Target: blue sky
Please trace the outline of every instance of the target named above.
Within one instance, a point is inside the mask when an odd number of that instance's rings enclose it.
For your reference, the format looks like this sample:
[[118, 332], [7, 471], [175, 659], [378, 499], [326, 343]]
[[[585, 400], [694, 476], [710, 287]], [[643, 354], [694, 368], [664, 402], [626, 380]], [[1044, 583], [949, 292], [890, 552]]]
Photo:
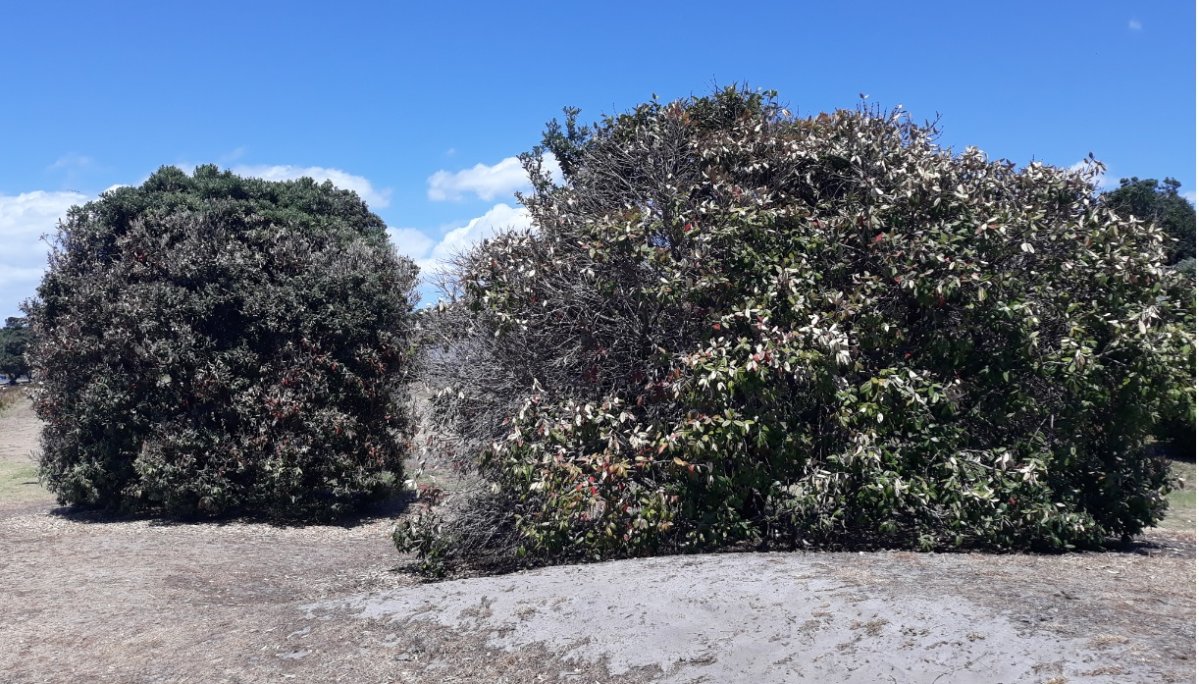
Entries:
[[885, 107], [901, 104], [918, 119], [941, 117], [943, 145], [976, 145], [993, 157], [1071, 166], [1092, 152], [1109, 166], [1108, 183], [1125, 176], [1177, 177], [1187, 193], [1195, 192], [1195, 6], [1193, 2], [918, 2], [596, 3], [174, 2], [69, 3], [44, 0], [6, 4], [0, 66], [0, 318], [16, 314], [19, 302], [33, 293], [46, 257], [39, 235], [51, 231], [66, 207], [90, 199], [115, 184], [137, 184], [160, 165], [215, 162], [243, 173], [280, 179], [308, 173], [359, 191], [392, 228], [397, 247], [426, 265], [492, 230], [526, 221], [511, 197], [522, 181], [510, 158], [537, 143], [544, 124], [567, 105], [580, 106], [586, 119], [627, 109], [655, 93], [667, 99], [708, 92], [717, 84], [742, 83], [774, 90], [800, 116], [857, 105], [859, 92]]

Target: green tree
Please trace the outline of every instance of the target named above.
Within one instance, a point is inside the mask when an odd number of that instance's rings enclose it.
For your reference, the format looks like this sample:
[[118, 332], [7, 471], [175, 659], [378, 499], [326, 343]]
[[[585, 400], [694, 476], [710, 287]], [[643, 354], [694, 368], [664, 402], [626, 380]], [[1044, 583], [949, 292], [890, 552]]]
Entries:
[[1170, 240], [1167, 246], [1167, 264], [1174, 265], [1186, 260], [1195, 258], [1196, 242], [1195, 222], [1196, 216], [1194, 205], [1178, 193], [1180, 182], [1172, 178], [1167, 178], [1162, 181], [1134, 177], [1121, 179], [1119, 188], [1104, 193], [1102, 197], [1109, 207], [1125, 216], [1132, 216], [1156, 223]]
[[29, 356], [43, 386], [35, 408], [45, 422], [40, 473], [61, 502], [174, 515], [251, 513], [290, 518], [326, 517], [344, 512], [383, 492], [399, 477], [411, 426], [400, 391], [409, 364], [416, 267], [390, 247], [383, 222], [353, 193], [305, 179], [283, 183], [243, 178], [202, 165], [192, 175], [164, 166], [139, 187], [120, 188], [70, 212], [60, 227], [48, 270], [28, 311], [35, 335]]
[[8, 378], [9, 384], [15, 384], [17, 378], [29, 374], [29, 367], [25, 354], [30, 340], [31, 334], [27, 319], [23, 317], [10, 317], [5, 320], [5, 325], [0, 331], [0, 373], [4, 373]]
[[[1161, 231], [1116, 217], [1094, 200], [1090, 174], [991, 160], [974, 147], [955, 154], [935, 144], [936, 130], [878, 110], [840, 111], [806, 119], [793, 117], [768, 94], [727, 88], [709, 96], [667, 103], [652, 101], [592, 126], [579, 125], [571, 109], [565, 125], [551, 124], [543, 147], [525, 157], [535, 191], [523, 199], [537, 229], [497, 236], [457, 260], [454, 302], [430, 314], [429, 379], [442, 388], [434, 404], [452, 454], [472, 462], [487, 487], [455, 516], [419, 518], [396, 531], [397, 545], [419, 552], [429, 565], [458, 562], [532, 563], [743, 546], [1069, 548], [1136, 533], [1162, 516], [1168, 469], [1142, 447], [1193, 336], [1180, 321], [1185, 309], [1164, 279]], [[546, 151], [565, 161], [560, 187], [540, 166]]]
[[[1191, 303], [1194, 299], [1196, 234], [1195, 229], [1196, 215], [1194, 205], [1178, 193], [1180, 182], [1169, 177], [1162, 181], [1134, 178], [1120, 180], [1120, 187], [1102, 195], [1106, 204], [1123, 215], [1135, 217], [1156, 223], [1170, 240], [1166, 244], [1167, 261], [1180, 276], [1175, 295]], [[1187, 357], [1183, 363], [1184, 380], [1167, 394], [1171, 401], [1162, 412], [1155, 434], [1177, 456], [1191, 459], [1195, 458], [1195, 370], [1193, 357]], [[1194, 333], [1193, 306], [1190, 329]]]

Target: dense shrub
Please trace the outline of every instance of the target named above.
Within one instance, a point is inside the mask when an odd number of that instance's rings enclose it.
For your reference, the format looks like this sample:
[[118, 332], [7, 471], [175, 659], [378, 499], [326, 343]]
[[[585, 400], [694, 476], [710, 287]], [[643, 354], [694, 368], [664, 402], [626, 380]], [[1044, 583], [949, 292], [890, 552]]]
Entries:
[[[1034, 163], [1021, 169], [971, 148], [956, 154], [935, 144], [935, 131], [895, 112], [841, 111], [808, 119], [794, 118], [769, 95], [731, 89], [667, 105], [654, 101], [588, 128], [577, 124], [575, 111], [548, 129], [544, 145], [525, 158], [536, 188], [525, 201], [536, 230], [502, 235], [458, 259], [456, 300], [430, 316], [436, 350], [429, 362], [431, 380], [446, 386], [435, 403], [438, 421], [451, 431], [442, 447], [473, 464], [484, 483], [481, 508], [465, 501], [456, 517], [423, 516], [397, 530], [397, 546], [419, 551], [429, 568], [484, 557], [492, 564], [614, 557], [737, 546], [1069, 548], [1136, 533], [1163, 515], [1167, 470], [1141, 448], [1190, 341], [1164, 282], [1162, 234], [1099, 206], [1092, 180], [1100, 165], [1078, 174]], [[556, 187], [539, 164], [546, 150], [557, 157], [566, 181]]]
[[35, 408], [45, 422], [40, 472], [61, 502], [174, 515], [245, 513], [297, 518], [334, 516], [387, 489], [400, 472], [410, 423], [397, 391], [409, 362], [415, 266], [388, 246], [385, 224], [353, 193], [307, 179], [284, 183], [247, 179], [203, 165], [191, 177], [175, 168], [162, 168], [139, 187], [119, 188], [71, 212], [60, 226], [49, 269], [28, 312], [37, 338], [30, 355], [43, 386]]

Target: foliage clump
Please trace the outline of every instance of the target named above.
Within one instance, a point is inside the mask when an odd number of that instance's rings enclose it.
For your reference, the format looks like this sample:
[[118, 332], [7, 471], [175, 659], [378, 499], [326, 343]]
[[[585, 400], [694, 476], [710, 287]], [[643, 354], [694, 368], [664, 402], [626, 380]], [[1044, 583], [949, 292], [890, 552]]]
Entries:
[[251, 514], [294, 519], [336, 516], [389, 489], [400, 473], [411, 425], [398, 393], [411, 357], [414, 263], [397, 255], [387, 241], [385, 224], [353, 193], [305, 179], [280, 183], [244, 178], [203, 165], [191, 175], [164, 166], [139, 187], [122, 187], [70, 212], [61, 225], [37, 299], [26, 305], [36, 337], [30, 355], [42, 388], [35, 406], [44, 422], [40, 476], [63, 503], [173, 515]]
[[1193, 270], [1196, 246], [1196, 214], [1194, 205], [1177, 191], [1182, 185], [1175, 179], [1166, 177], [1163, 181], [1133, 177], [1120, 179], [1119, 187], [1103, 194], [1103, 199], [1106, 205], [1119, 213], [1155, 223], [1160, 227], [1167, 239], [1165, 246], [1167, 264], [1174, 265], [1189, 261]]
[[0, 329], [0, 372], [7, 376], [7, 384], [16, 384], [16, 380], [20, 377], [28, 375], [29, 367], [25, 354], [27, 350], [31, 334], [27, 319], [23, 317], [7, 317], [5, 321], [4, 327]]
[[[1103, 194], [1103, 202], [1113, 210], [1158, 225], [1166, 237], [1166, 262], [1179, 274], [1174, 280], [1174, 297], [1190, 303], [1186, 312], [1189, 318], [1188, 330], [1194, 333], [1196, 214], [1194, 205], [1179, 193], [1180, 182], [1169, 177], [1161, 181], [1133, 177], [1121, 179], [1119, 187]], [[1165, 442], [1174, 455], [1194, 461], [1196, 428], [1195, 411], [1195, 373], [1194, 356], [1183, 359], [1185, 377], [1169, 392], [1168, 401], [1155, 432], [1157, 438]]]
[[[418, 551], [429, 569], [485, 558], [492, 565], [607, 558], [737, 547], [1068, 549], [1134, 534], [1163, 516], [1168, 468], [1142, 448], [1194, 339], [1166, 273], [1162, 232], [1096, 202], [1097, 162], [1082, 172], [991, 160], [975, 147], [956, 153], [936, 144], [936, 130], [897, 112], [860, 109], [797, 119], [767, 93], [730, 89], [670, 104], [653, 101], [589, 127], [578, 124], [576, 110], [549, 126], [542, 146], [524, 158], [535, 188], [524, 200], [536, 228], [501, 235], [457, 259], [452, 302], [431, 315], [430, 378], [442, 388], [433, 405], [448, 453], [472, 465], [484, 484], [479, 505], [449, 519], [429, 514], [399, 527], [397, 546]], [[541, 166], [546, 151], [558, 159], [564, 180], [557, 185]]]

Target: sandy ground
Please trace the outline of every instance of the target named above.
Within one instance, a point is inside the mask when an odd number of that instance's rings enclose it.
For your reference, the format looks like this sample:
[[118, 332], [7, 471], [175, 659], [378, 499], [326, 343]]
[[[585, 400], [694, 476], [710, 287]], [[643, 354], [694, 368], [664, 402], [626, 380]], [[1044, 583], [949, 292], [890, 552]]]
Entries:
[[[61, 509], [40, 489], [0, 500], [0, 682], [941, 682], [1190, 682], [1195, 676], [1195, 573], [1193, 532], [1151, 531], [1144, 540], [1119, 551], [1058, 556], [888, 553], [860, 554], [738, 554], [674, 557], [544, 569], [505, 576], [423, 584], [401, 571], [389, 534], [394, 509], [340, 526], [279, 527], [257, 523], [179, 524], [100, 518]], [[27, 462], [36, 445], [37, 420], [24, 402], [0, 414], [0, 463]]]

